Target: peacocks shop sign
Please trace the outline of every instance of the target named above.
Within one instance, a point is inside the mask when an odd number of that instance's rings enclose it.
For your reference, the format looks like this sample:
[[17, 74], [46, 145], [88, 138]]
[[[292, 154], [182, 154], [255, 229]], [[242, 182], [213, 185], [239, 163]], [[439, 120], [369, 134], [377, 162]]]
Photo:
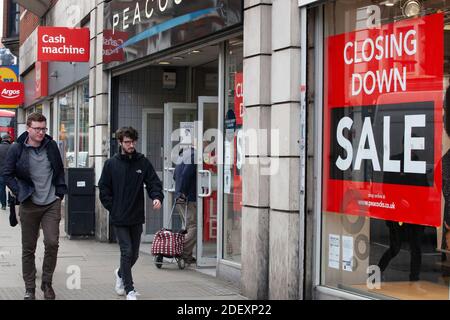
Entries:
[[242, 23], [243, 11], [241, 0], [204, 0], [200, 1], [182, 0], [140, 0], [136, 1], [115, 0], [105, 3], [104, 47], [103, 54], [104, 61], [108, 67], [112, 67], [141, 58], [166, 49], [193, 41], [227, 29]]
[[356, 215], [365, 215], [381, 219], [440, 227], [441, 222], [442, 148], [443, 64], [443, 14], [435, 14], [418, 18], [404, 20], [374, 28], [331, 36], [326, 39], [325, 58], [324, 149], [324, 179], [323, 202], [325, 211]]

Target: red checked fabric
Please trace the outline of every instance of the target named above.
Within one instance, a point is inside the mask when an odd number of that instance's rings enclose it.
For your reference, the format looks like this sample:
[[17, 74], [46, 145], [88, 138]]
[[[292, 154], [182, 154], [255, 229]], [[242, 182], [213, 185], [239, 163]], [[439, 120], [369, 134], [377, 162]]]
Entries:
[[151, 249], [152, 255], [177, 256], [181, 256], [183, 251], [184, 239], [185, 235], [180, 233], [173, 233], [172, 231], [165, 229], [161, 229], [155, 234]]

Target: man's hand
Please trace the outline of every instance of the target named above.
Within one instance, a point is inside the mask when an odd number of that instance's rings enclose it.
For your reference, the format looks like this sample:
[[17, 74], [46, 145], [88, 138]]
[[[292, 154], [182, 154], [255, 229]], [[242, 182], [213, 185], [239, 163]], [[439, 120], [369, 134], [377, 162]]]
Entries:
[[156, 199], [154, 200], [153, 201], [153, 209], [158, 210], [161, 208], [161, 204], [160, 200]]

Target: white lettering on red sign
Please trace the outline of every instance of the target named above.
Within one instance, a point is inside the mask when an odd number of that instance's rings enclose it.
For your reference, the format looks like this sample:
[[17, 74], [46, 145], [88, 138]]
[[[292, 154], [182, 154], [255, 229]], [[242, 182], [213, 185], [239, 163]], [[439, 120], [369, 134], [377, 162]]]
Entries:
[[48, 46], [42, 46], [42, 52], [46, 54], [85, 54], [85, 48], [75, 47], [71, 45], [67, 46], [66, 44], [65, 46], [66, 41], [65, 37], [63, 35], [55, 36], [51, 36], [45, 33], [42, 37], [42, 43], [49, 44], [64, 44], [64, 45], [60, 47]]
[[[398, 58], [404, 56], [414, 56], [417, 52], [417, 47], [416, 30], [412, 29], [405, 33], [393, 34], [383, 36], [379, 36], [374, 40], [369, 37], [361, 41], [350, 41], [345, 44], [343, 55], [345, 64], [349, 65], [359, 63], [369, 63], [374, 60], [378, 60]], [[367, 95], [372, 95], [376, 89], [378, 93], [388, 92], [406, 91], [406, 66], [399, 70], [396, 66], [388, 70], [369, 71], [364, 74], [356, 73], [352, 74], [351, 91], [352, 96], [356, 96], [363, 92]]]
[[7, 99], [14, 99], [20, 96], [20, 90], [10, 90], [5, 88], [1, 93], [1, 96]]

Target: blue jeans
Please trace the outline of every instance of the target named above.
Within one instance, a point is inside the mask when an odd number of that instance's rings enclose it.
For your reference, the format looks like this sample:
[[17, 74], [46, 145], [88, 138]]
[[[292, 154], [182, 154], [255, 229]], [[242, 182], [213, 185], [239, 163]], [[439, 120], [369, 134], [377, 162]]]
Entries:
[[6, 207], [7, 202], [6, 201], [6, 187], [5, 182], [3, 176], [0, 175], [0, 202], [2, 207]]
[[123, 281], [125, 290], [127, 294], [134, 289], [131, 269], [138, 259], [141, 236], [143, 229], [142, 223], [137, 225], [127, 226], [115, 226], [116, 235], [120, 248], [121, 253], [119, 275]]

